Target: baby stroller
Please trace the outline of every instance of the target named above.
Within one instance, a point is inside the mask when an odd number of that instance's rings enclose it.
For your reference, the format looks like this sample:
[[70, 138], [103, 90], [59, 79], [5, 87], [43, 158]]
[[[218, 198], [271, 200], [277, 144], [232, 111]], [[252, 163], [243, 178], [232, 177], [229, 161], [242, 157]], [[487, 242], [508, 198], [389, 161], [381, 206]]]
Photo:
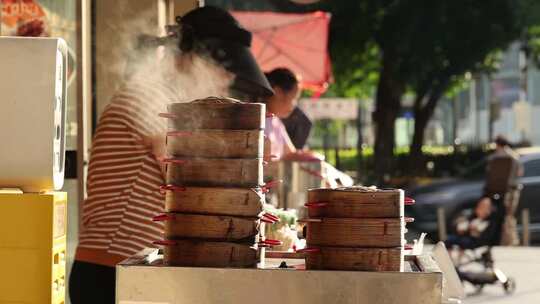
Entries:
[[[464, 248], [458, 245], [462, 253], [459, 259], [456, 263], [456, 269], [459, 276], [462, 281], [468, 282], [476, 287], [476, 292], [480, 293], [485, 285], [500, 284], [506, 293], [510, 294], [514, 292], [516, 287], [516, 283], [514, 279], [509, 277], [501, 270], [495, 267], [495, 262], [493, 258], [492, 251], [493, 247], [501, 244], [501, 240], [505, 237], [508, 232], [503, 230], [508, 227], [508, 221], [512, 220], [519, 201], [519, 196], [521, 189], [521, 185], [515, 185], [511, 180], [511, 176], [512, 166], [516, 165], [514, 159], [507, 157], [495, 159], [491, 161], [486, 182], [484, 195], [490, 198], [492, 203], [492, 213], [489, 218], [490, 225], [494, 225], [489, 238], [485, 239], [473, 246], [468, 246]], [[472, 264], [480, 265], [480, 271], [465, 270]], [[517, 233], [514, 228], [515, 238], [517, 241]], [[510, 244], [506, 239], [504, 245]]]

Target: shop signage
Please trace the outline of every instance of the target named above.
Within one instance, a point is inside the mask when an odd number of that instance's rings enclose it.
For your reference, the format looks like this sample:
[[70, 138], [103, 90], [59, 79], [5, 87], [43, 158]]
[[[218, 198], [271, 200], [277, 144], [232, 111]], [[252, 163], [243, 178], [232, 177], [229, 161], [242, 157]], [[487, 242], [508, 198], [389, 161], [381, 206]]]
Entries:
[[299, 102], [299, 106], [311, 120], [328, 119], [353, 120], [357, 119], [358, 111], [358, 101], [354, 99], [338, 98], [321, 98], [316, 100], [308, 99], [301, 99]]

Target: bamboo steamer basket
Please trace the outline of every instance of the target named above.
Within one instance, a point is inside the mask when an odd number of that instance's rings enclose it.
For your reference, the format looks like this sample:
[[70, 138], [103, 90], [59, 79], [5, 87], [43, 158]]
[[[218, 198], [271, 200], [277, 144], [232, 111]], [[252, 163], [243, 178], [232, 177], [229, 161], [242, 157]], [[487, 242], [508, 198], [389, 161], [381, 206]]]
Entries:
[[359, 271], [403, 271], [404, 259], [403, 251], [401, 247], [387, 248], [353, 248], [331, 247], [311, 247], [298, 252], [305, 252], [306, 269], [311, 270], [336, 270]]
[[339, 218], [398, 218], [404, 216], [404, 205], [408, 205], [415, 202], [409, 198], [404, 198], [404, 191], [397, 189], [393, 189], [383, 190], [364, 187], [348, 187], [335, 189], [324, 188], [310, 189], [308, 192], [308, 201], [305, 205], [308, 209], [308, 214], [310, 218], [332, 217]]
[[208, 158], [174, 158], [165, 160], [167, 164], [166, 180], [167, 184], [171, 184], [187, 186], [212, 186], [235, 187], [257, 187], [263, 185], [263, 160], [259, 158], [257, 159], [230, 159]]
[[208, 98], [196, 100], [188, 103], [173, 103], [168, 106], [168, 113], [160, 115], [169, 118], [168, 124], [169, 130], [217, 129], [224, 130], [260, 130], [264, 129], [265, 119], [265, 105], [261, 103], [245, 103], [229, 98], [208, 97]]
[[244, 268], [255, 267], [260, 259], [260, 251], [256, 249], [249, 243], [218, 242], [202, 240], [168, 240], [166, 241], [155, 242], [156, 244], [163, 245], [164, 260], [164, 264], [172, 266], [203, 267], [235, 267]]
[[169, 185], [161, 188], [165, 191], [165, 212], [172, 212], [221, 215], [256, 217], [260, 215], [263, 210], [264, 196], [260, 188], [224, 188], [202, 187], [181, 187]]
[[306, 233], [307, 246], [326, 246], [349, 247], [372, 247], [376, 248], [399, 247], [403, 245], [404, 241], [405, 222], [404, 218], [366, 218], [362, 219], [352, 218], [324, 218], [320, 219], [305, 219], [300, 222], [307, 222]]
[[202, 215], [194, 214], [169, 213], [154, 217], [154, 221], [164, 221], [165, 225], [164, 234], [166, 238], [199, 238], [211, 240], [230, 241], [238, 241], [252, 238], [259, 234], [259, 218], [234, 217], [230, 216]]
[[180, 131], [171, 131], [167, 133], [167, 151], [169, 155], [176, 157], [190, 157], [213, 158], [262, 158], [264, 151], [264, 135], [262, 130], [218, 130], [206, 129], [204, 130]]

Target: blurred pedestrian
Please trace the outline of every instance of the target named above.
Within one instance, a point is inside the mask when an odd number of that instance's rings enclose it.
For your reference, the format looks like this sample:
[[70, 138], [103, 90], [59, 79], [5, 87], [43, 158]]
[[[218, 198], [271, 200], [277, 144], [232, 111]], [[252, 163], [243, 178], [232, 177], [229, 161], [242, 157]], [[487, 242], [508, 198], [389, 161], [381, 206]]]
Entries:
[[286, 128], [288, 135], [289, 133], [290, 138], [296, 149], [301, 150], [305, 148], [310, 134], [313, 123], [301, 109], [297, 105], [291, 114], [286, 118], [281, 119]]
[[498, 237], [500, 241], [500, 245], [517, 245], [519, 242], [517, 231], [517, 222], [514, 214], [518, 206], [520, 193], [519, 177], [523, 175], [524, 171], [523, 167], [516, 152], [512, 150], [509, 142], [503, 135], [498, 135], [495, 139], [496, 148], [493, 154], [488, 157], [486, 176], [486, 182], [484, 188], [485, 195], [494, 199], [495, 208], [499, 209], [498, 216], [500, 217], [499, 221], [502, 226], [499, 230]]
[[502, 195], [510, 189], [516, 188], [518, 185], [518, 178], [523, 175], [523, 167], [519, 160], [519, 156], [516, 152], [512, 150], [510, 143], [504, 136], [498, 135], [495, 139], [495, 151], [488, 158], [486, 175], [485, 194], [490, 195], [497, 194]]
[[288, 133], [281, 119], [289, 116], [293, 110], [300, 91], [296, 76], [289, 70], [283, 68], [279, 68], [265, 74], [275, 94], [266, 100], [266, 111], [274, 115], [266, 119], [265, 134], [270, 145], [270, 153], [275, 160], [281, 159], [288, 154], [295, 153], [296, 149], [292, 142]]
[[267, 101], [268, 111], [274, 113], [281, 121], [284, 125], [291, 141], [296, 149], [300, 150], [304, 148], [310, 133], [312, 127], [312, 123], [305, 113], [297, 106], [298, 99], [301, 93], [301, 89], [298, 77], [290, 70], [286, 68], [277, 68], [265, 74], [275, 93], [276, 94]]

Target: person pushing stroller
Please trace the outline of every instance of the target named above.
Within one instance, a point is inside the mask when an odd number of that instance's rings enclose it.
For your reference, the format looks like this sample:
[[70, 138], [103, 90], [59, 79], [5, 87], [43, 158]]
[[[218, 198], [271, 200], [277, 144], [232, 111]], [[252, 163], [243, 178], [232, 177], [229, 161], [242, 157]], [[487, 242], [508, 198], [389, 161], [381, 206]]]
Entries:
[[[495, 268], [491, 247], [501, 245], [516, 245], [519, 241], [517, 234], [516, 222], [514, 214], [518, 204], [520, 191], [519, 178], [523, 173], [523, 168], [518, 155], [511, 149], [507, 140], [500, 135], [495, 139], [496, 151], [488, 158], [484, 193], [481, 199], [477, 202], [472, 215], [463, 215], [456, 220], [456, 234], [449, 236], [445, 242], [447, 248], [459, 247], [460, 253], [456, 263], [456, 269], [461, 280], [466, 281], [476, 286], [478, 292], [482, 291], [483, 285], [500, 283], [506, 293], [513, 293], [516, 285], [515, 280], [507, 276], [499, 269]], [[483, 271], [473, 271], [462, 268], [472, 263], [478, 263], [483, 266]], [[482, 252], [476, 252], [481, 247], [488, 247]]]

